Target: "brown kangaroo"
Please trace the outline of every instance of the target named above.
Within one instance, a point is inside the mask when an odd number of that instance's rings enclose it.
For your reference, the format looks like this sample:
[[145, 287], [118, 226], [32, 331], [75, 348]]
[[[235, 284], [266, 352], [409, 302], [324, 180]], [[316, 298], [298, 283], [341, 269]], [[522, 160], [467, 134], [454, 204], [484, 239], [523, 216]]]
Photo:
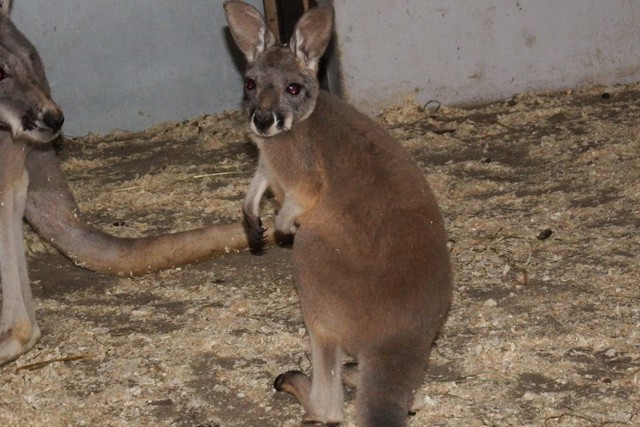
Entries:
[[[357, 423], [361, 426], [403, 426], [423, 380], [431, 345], [446, 316], [451, 296], [451, 275], [445, 230], [437, 203], [422, 173], [403, 148], [378, 124], [338, 98], [319, 90], [316, 74], [319, 61], [332, 35], [333, 8], [319, 5], [299, 18], [289, 45], [276, 46], [263, 18], [255, 8], [239, 1], [225, 1], [224, 7], [231, 34], [248, 61], [244, 92], [244, 106], [248, 115], [250, 134], [260, 151], [259, 167], [244, 205], [247, 224], [254, 227], [254, 236], [260, 236], [259, 201], [266, 187], [271, 187], [282, 206], [275, 220], [277, 230], [288, 233], [296, 232], [293, 250], [295, 273], [303, 318], [310, 337], [313, 369], [312, 380], [298, 370], [284, 373], [275, 380], [275, 389], [293, 394], [304, 407], [309, 421], [330, 424], [343, 422], [343, 382], [357, 384]], [[343, 356], [346, 352], [357, 358], [357, 368], [343, 369]]]
[[62, 137], [60, 133], [64, 118], [61, 110], [52, 100], [41, 60], [33, 46], [8, 19], [10, 0], [0, 0], [0, 276], [2, 280], [2, 312], [0, 320], [0, 365], [13, 360], [30, 349], [40, 337], [30, 290], [22, 231], [23, 214], [41, 237], [49, 242], [79, 265], [101, 272], [115, 274], [139, 274], [202, 260], [232, 249], [243, 248], [247, 246], [243, 223], [220, 225], [178, 233], [133, 239], [115, 237], [100, 231], [85, 221], [65, 180], [52, 142]]

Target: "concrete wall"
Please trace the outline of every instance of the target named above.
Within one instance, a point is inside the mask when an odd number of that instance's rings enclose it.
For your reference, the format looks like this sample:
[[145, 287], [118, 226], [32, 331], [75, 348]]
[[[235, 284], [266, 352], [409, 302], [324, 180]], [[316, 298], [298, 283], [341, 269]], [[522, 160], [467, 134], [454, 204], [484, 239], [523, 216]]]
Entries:
[[407, 94], [415, 93], [420, 102], [436, 99], [448, 104], [471, 104], [508, 97], [517, 92], [571, 88], [599, 83], [606, 84], [640, 81], [640, 0], [394, 0], [333, 0], [337, 18], [337, 30], [345, 93], [350, 100], [370, 112], [402, 100]]
[[[105, 133], [115, 128], [138, 130], [165, 120], [190, 118], [195, 115], [239, 108], [242, 88], [241, 75], [228, 50], [222, 0], [192, 0], [170, 1], [146, 0], [13, 0], [12, 20], [34, 43], [43, 58], [55, 100], [63, 107], [66, 116], [65, 133], [80, 136], [90, 132]], [[261, 7], [262, 0], [248, 1]]]
[[[344, 93], [353, 102], [370, 112], [403, 100], [407, 94], [415, 93], [421, 103], [434, 98], [448, 104], [474, 103], [511, 96], [515, 92], [565, 88], [601, 83], [640, 81], [640, 0], [333, 0], [337, 17], [337, 50], [340, 54]], [[242, 83], [239, 70], [230, 55], [221, 0], [14, 0], [13, 20], [34, 43], [42, 55], [56, 100], [64, 109], [67, 117], [66, 132], [72, 135], [107, 132], [115, 128], [138, 130], [165, 120], [179, 120], [201, 114], [239, 108]], [[248, 0], [260, 7], [262, 0]]]

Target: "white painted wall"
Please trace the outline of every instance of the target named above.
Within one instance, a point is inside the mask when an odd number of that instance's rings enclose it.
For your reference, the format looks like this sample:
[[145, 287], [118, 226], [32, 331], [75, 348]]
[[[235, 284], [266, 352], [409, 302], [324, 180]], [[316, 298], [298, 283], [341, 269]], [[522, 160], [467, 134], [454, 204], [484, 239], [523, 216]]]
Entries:
[[[406, 95], [415, 92], [420, 102], [436, 99], [448, 104], [474, 103], [508, 97], [517, 92], [566, 88], [601, 83], [620, 83], [640, 80], [640, 0], [332, 0], [336, 9], [338, 42], [345, 93], [350, 100], [370, 112], [403, 100]], [[165, 120], [178, 120], [240, 107], [242, 80], [240, 72], [230, 55], [221, 0], [14, 0], [13, 20], [34, 43], [43, 57], [55, 99], [65, 110], [67, 135], [81, 135], [91, 132], [103, 133], [115, 129], [139, 130]], [[260, 8], [263, 0], [247, 0]]]
[[351, 101], [370, 112], [403, 100], [408, 94], [415, 93], [420, 102], [436, 99], [447, 104], [469, 104], [509, 97], [516, 92], [563, 89], [595, 84], [625, 83], [640, 80], [640, 0], [357, 0], [333, 0], [337, 18], [337, 30], [345, 93]]

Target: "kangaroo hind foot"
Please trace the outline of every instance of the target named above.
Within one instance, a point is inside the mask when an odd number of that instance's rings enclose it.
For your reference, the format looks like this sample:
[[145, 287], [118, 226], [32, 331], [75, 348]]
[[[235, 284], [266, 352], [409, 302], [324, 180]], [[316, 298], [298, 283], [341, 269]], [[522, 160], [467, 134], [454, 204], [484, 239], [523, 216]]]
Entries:
[[279, 375], [274, 382], [274, 389], [279, 392], [285, 392], [291, 395], [302, 405], [306, 412], [303, 424], [308, 425], [333, 426], [338, 426], [342, 423], [339, 421], [332, 422], [328, 421], [320, 421], [324, 417], [313, 416], [311, 412], [310, 393], [311, 395], [312, 380], [302, 372], [297, 370], [291, 370]]
[[306, 414], [304, 420], [305, 424], [315, 424], [331, 426], [336, 426], [341, 424], [344, 418], [343, 407], [343, 390], [341, 378], [341, 374], [343, 353], [339, 347], [328, 343], [322, 342], [311, 333], [313, 374], [312, 379], [300, 371], [289, 371], [278, 376], [274, 383], [274, 388], [278, 391], [286, 392], [295, 397], [305, 410]]
[[41, 337], [41, 332], [37, 324], [32, 322], [28, 318], [21, 321], [11, 320], [12, 325], [7, 331], [0, 331], [0, 366], [16, 359], [34, 347]]

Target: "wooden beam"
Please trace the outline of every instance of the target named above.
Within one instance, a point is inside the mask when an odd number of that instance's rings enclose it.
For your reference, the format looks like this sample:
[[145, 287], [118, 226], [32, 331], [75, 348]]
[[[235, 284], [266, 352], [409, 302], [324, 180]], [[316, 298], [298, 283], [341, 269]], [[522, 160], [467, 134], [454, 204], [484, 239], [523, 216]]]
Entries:
[[278, 16], [278, 0], [263, 0], [265, 16], [269, 30], [274, 34], [276, 39], [276, 43], [281, 44], [280, 35], [280, 26]]
[[292, 35], [295, 24], [301, 15], [317, 3], [313, 0], [263, 0], [264, 9], [268, 27], [274, 35], [278, 44], [287, 43]]

